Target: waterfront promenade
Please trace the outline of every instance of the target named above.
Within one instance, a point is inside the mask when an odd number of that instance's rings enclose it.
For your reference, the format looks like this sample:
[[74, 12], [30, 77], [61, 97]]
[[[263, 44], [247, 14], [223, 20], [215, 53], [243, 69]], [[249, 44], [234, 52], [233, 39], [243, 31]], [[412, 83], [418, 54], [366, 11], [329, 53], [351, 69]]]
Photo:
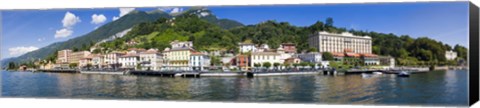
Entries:
[[340, 70], [328, 68], [329, 69], [314, 69], [292, 70], [262, 70], [248, 71], [226, 72], [200, 71], [153, 71], [133, 70], [117, 71], [87, 70], [75, 70], [71, 69], [59, 70], [39, 70], [35, 72], [41, 72], [64, 73], [69, 73], [92, 74], [101, 74], [124, 75], [130, 75], [149, 76], [172, 77], [231, 77], [250, 77], [271, 76], [294, 75], [316, 75], [320, 74], [327, 75], [337, 75], [358, 74], [367, 73], [380, 72], [386, 74], [397, 74], [402, 71], [406, 71], [412, 73], [412, 74], [429, 72], [430, 70], [427, 68], [407, 68], [385, 69], [358, 69]]

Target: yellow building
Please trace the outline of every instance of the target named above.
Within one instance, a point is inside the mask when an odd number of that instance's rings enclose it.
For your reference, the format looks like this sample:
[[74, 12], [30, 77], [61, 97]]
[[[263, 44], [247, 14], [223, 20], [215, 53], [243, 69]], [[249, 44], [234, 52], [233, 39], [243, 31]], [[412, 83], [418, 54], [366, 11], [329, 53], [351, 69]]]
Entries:
[[184, 42], [174, 41], [170, 43], [172, 48], [173, 49], [166, 48], [164, 51], [165, 58], [164, 58], [167, 63], [165, 68], [168, 70], [190, 70], [189, 65], [190, 55], [194, 50], [192, 47], [192, 42], [190, 41]]
[[72, 63], [76, 63], [78, 64], [82, 58], [84, 58], [90, 55], [91, 53], [88, 51], [77, 51], [79, 52], [74, 52], [70, 53], [68, 57], [67, 56], [68, 60], [67, 60], [70, 64]]
[[166, 52], [164, 52], [166, 57], [166, 59], [168, 62], [168, 64], [166, 68], [170, 70], [188, 70], [190, 69], [189, 66], [190, 55], [194, 50], [190, 48], [178, 48], [180, 49], [176, 49], [166, 50]]

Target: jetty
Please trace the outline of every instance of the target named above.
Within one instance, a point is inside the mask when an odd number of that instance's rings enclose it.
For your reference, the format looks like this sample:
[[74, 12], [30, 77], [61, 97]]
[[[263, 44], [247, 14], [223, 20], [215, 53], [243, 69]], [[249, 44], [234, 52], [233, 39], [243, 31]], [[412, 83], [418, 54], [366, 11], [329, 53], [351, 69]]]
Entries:
[[34, 72], [45, 72], [60, 73], [79, 73], [80, 71], [72, 69], [40, 69]]
[[167, 77], [171, 77], [180, 76], [177, 74], [182, 72], [168, 71], [129, 71], [125, 73], [129, 75], [134, 75], [149, 76], [156, 76]]
[[295, 71], [293, 72], [247, 72], [246, 75], [248, 77], [264, 76], [274, 76], [289, 75], [297, 75], [312, 74], [320, 74], [320, 71]]
[[231, 77], [240, 76], [245, 76], [246, 74], [246, 72], [201, 72], [200, 75], [200, 77], [229, 77], [227, 76]]
[[123, 75], [127, 72], [125, 71], [102, 71], [88, 70], [84, 70], [86, 71], [83, 70], [81, 71], [80, 72], [80, 73], [85, 74], [104, 74], [119, 75]]
[[403, 71], [406, 71], [413, 74], [418, 73], [423, 73], [428, 72], [431, 70], [428, 68], [396, 68], [394, 69], [352, 69], [344, 71], [345, 74], [358, 74], [367, 73], [380, 72], [386, 74], [397, 74]]

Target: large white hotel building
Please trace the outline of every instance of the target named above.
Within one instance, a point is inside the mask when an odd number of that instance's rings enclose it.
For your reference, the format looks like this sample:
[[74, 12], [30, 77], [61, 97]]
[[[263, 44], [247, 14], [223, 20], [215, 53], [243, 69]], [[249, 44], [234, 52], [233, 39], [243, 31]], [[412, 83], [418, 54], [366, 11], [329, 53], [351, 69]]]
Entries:
[[319, 52], [325, 52], [340, 53], [345, 51], [346, 50], [351, 51], [355, 53], [363, 53], [368, 54], [372, 53], [372, 46], [371, 37], [367, 36], [355, 36], [352, 34], [347, 32], [339, 34], [335, 34], [322, 31], [321, 32], [317, 32], [310, 36], [309, 35], [308, 43], [309, 41], [309, 46], [312, 47], [316, 48]]

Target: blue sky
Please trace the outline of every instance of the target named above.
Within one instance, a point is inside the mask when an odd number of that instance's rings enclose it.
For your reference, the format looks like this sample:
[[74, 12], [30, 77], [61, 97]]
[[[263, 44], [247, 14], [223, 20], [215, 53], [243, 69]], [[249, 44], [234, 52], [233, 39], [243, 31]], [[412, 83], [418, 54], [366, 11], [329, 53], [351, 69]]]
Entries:
[[[352, 28], [358, 30], [364, 30], [398, 34], [399, 35], [409, 35], [412, 37], [421, 37], [426, 36], [452, 45], [459, 44], [467, 47], [468, 25], [468, 2], [462, 2], [432, 3], [422, 2], [424, 3], [405, 3], [361, 4], [328, 4], [306, 5], [254, 6], [224, 6], [208, 7], [218, 18], [226, 18], [236, 20], [246, 25], [259, 23], [266, 20], [285, 21], [297, 26], [308, 26], [318, 21], [323, 21], [328, 17], [334, 18], [334, 25], [340, 27]], [[2, 11], [1, 58], [5, 58], [18, 56], [32, 50], [46, 46], [53, 43], [67, 40], [79, 36], [83, 35], [106, 23], [113, 21], [113, 17], [120, 17], [121, 11], [128, 12], [130, 9], [107, 8], [109, 9], [66, 9], [44, 10], [12, 10]], [[95, 18], [98, 23], [92, 23], [92, 14], [105, 16], [105, 19], [101, 18]], [[169, 12], [178, 11], [182, 8], [161, 8], [163, 10]], [[141, 10], [146, 11], [155, 10], [160, 8], [135, 8], [135, 10]], [[56, 33], [58, 37], [55, 38]]]

